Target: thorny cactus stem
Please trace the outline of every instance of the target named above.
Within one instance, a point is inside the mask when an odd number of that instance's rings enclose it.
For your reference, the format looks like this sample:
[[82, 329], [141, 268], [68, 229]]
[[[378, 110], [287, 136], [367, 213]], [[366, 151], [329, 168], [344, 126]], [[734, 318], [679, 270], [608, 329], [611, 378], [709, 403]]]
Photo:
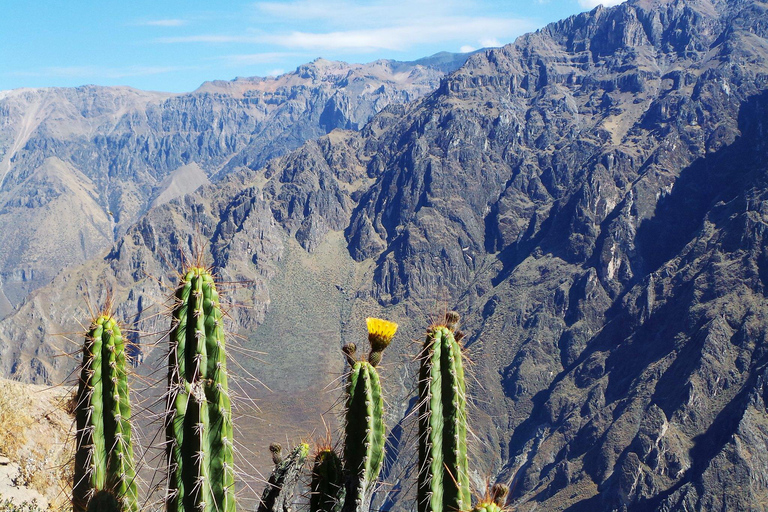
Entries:
[[446, 315], [444, 325], [430, 327], [420, 356], [419, 387], [419, 466], [417, 490], [417, 502], [418, 512], [435, 512], [467, 510], [471, 502], [467, 462], [467, 438], [466, 392], [461, 347], [454, 337], [453, 330], [458, 326], [458, 313], [451, 312]]
[[344, 501], [345, 492], [344, 485], [343, 468], [340, 458], [332, 448], [327, 447], [317, 451], [314, 458], [310, 487], [310, 512], [340, 512]]
[[347, 389], [347, 402], [344, 455], [345, 464], [346, 496], [343, 512], [368, 512], [374, 486], [382, 465], [384, 444], [383, 403], [379, 375], [375, 368], [366, 361], [357, 361], [353, 367], [350, 374]]
[[166, 425], [167, 447], [170, 466], [166, 505], [169, 512], [231, 512], [236, 511], [234, 479], [233, 444], [233, 428], [227, 378], [225, 340], [218, 294], [211, 274], [202, 267], [190, 267], [176, 290], [170, 341], [168, 378], [168, 413]]
[[308, 444], [302, 443], [294, 448], [290, 455], [283, 459], [279, 457], [280, 450], [272, 449], [281, 445], [273, 443], [270, 448], [275, 466], [262, 495], [260, 504], [257, 512], [292, 512], [296, 486], [302, 469], [306, 461], [309, 450]]
[[384, 447], [383, 403], [379, 375], [375, 367], [380, 362], [383, 350], [390, 344], [398, 327], [396, 323], [376, 318], [367, 318], [368, 337], [371, 347], [367, 361], [355, 361], [356, 346], [352, 343], [345, 345], [342, 349], [351, 368], [348, 380], [347, 391], [344, 458], [345, 487], [344, 512], [368, 512], [375, 484], [382, 466]]
[[[107, 310], [91, 323], [83, 348], [83, 359], [78, 389], [76, 413], [76, 445], [73, 497], [73, 505], [75, 512], [90, 510], [99, 503], [119, 502], [121, 511], [139, 511], [130, 422], [131, 410], [127, 378], [125, 344], [117, 322]], [[99, 505], [100, 509], [108, 510], [108, 507]]]

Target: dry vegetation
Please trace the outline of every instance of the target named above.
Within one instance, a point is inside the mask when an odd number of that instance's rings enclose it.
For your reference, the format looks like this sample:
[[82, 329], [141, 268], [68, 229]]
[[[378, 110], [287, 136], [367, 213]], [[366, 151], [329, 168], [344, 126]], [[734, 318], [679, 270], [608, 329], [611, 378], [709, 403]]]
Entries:
[[0, 379], [0, 456], [4, 458], [0, 467], [4, 472], [8, 481], [0, 482], [0, 511], [11, 510], [35, 510], [30, 506], [22, 503], [34, 499], [51, 510], [59, 510], [68, 503], [69, 485], [71, 470], [72, 448], [69, 437], [72, 420], [67, 407], [71, 391], [66, 388], [49, 388], [27, 385], [12, 381]]

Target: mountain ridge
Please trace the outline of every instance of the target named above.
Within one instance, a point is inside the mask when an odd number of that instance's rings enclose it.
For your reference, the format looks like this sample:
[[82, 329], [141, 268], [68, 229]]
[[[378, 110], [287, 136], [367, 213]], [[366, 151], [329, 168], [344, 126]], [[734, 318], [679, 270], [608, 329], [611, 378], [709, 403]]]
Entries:
[[[252, 282], [232, 292], [234, 302], [254, 305], [231, 313], [253, 346], [269, 351], [271, 365], [248, 364], [247, 369], [270, 385], [282, 367], [301, 354], [301, 378], [280, 381], [281, 393], [317, 393], [315, 402], [280, 413], [307, 418], [319, 415], [331, 399], [319, 393], [327, 375], [343, 372], [343, 359], [332, 355], [346, 341], [359, 340], [363, 317], [378, 313], [400, 323], [402, 340], [417, 339], [436, 312], [453, 307], [462, 313], [476, 385], [471, 392], [474, 474], [511, 482], [514, 509], [586, 511], [758, 510], [766, 500], [766, 375], [768, 260], [765, 249], [768, 146], [764, 137], [768, 115], [768, 5], [758, 1], [641, 1], [577, 15], [522, 37], [510, 45], [474, 55], [432, 93], [413, 103], [386, 107], [358, 132], [335, 130], [263, 165], [247, 165], [190, 195], [151, 210], [117, 242], [108, 256], [57, 278], [0, 325], [4, 372], [50, 380], [67, 366], [50, 360], [54, 351], [24, 329], [47, 331], [61, 318], [77, 313], [71, 298], [89, 282], [95, 297], [104, 292], [95, 275], [118, 290], [118, 310], [124, 318], [143, 318], [146, 331], [156, 330], [147, 303], [160, 300], [159, 286], [145, 276], [167, 276], [180, 261], [178, 249], [192, 250], [196, 234], [210, 241], [209, 256], [224, 282]], [[389, 397], [391, 464], [375, 505], [409, 511], [409, 401], [412, 346], [392, 344], [383, 374]], [[280, 434], [288, 425], [282, 422], [261, 437]], [[63, 302], [64, 309], [50, 313], [44, 304]]]
[[[151, 206], [151, 199], [159, 194], [167, 176], [190, 164], [199, 166], [209, 180], [245, 165], [261, 165], [269, 159], [299, 146], [304, 141], [340, 127], [355, 128], [391, 102], [409, 101], [434, 89], [446, 69], [461, 62], [464, 57], [456, 56], [440, 69], [424, 65], [390, 61], [356, 65], [315, 61], [279, 77], [207, 83], [193, 93], [178, 94], [146, 92], [124, 87], [97, 87], [29, 89], [4, 92], [0, 97], [0, 119], [6, 127], [0, 135], [0, 245], [19, 247], [17, 252], [0, 254], [0, 296], [5, 297], [0, 317], [9, 314], [29, 292], [50, 281], [61, 269], [104, 251]], [[83, 254], [70, 251], [66, 244], [60, 246], [62, 260], [25, 264], [34, 260], [29, 240], [47, 238], [41, 219], [47, 209], [58, 207], [49, 202], [58, 197], [87, 210], [92, 200], [104, 211], [96, 223], [86, 222], [83, 231], [101, 236], [69, 233], [72, 238], [84, 237], [87, 242]], [[83, 198], [35, 177], [37, 171], [51, 156], [66, 163], [83, 187], [96, 186], [84, 204]], [[259, 84], [269, 84], [265, 90], [259, 90]]]

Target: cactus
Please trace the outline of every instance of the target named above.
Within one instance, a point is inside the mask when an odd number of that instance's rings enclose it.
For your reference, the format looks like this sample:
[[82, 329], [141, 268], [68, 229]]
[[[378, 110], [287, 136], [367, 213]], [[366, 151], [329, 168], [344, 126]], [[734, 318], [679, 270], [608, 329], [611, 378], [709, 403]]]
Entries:
[[343, 469], [340, 458], [332, 448], [327, 447], [317, 451], [314, 460], [310, 488], [310, 512], [340, 512], [343, 504], [345, 495]]
[[120, 512], [121, 508], [120, 504], [113, 494], [107, 491], [98, 491], [90, 500], [87, 508], [87, 512]]
[[346, 495], [344, 511], [368, 512], [374, 485], [380, 471], [383, 459], [384, 438], [383, 405], [379, 375], [375, 368], [368, 361], [357, 361], [352, 369], [347, 386], [347, 403], [344, 452], [346, 481]]
[[131, 435], [131, 409], [127, 379], [125, 345], [118, 325], [108, 309], [91, 323], [84, 342], [82, 367], [78, 386], [76, 414], [76, 449], [73, 494], [74, 512], [89, 510], [115, 510], [118, 503], [120, 511], [139, 511]]
[[169, 468], [167, 506], [168, 512], [232, 512], [236, 510], [235, 498], [233, 452], [233, 430], [227, 376], [225, 342], [220, 305], [213, 278], [206, 269], [195, 266], [187, 270], [176, 291], [170, 340], [168, 379], [168, 410], [166, 429]]
[[468, 478], [466, 437], [467, 433], [466, 394], [461, 347], [455, 339], [453, 331], [457, 326], [459, 318], [457, 313], [451, 312], [446, 315], [444, 324], [430, 328], [420, 357], [419, 387], [419, 466], [417, 490], [418, 512], [434, 512], [468, 510], [471, 501]]
[[302, 469], [306, 461], [309, 449], [307, 444], [303, 443], [294, 448], [291, 454], [284, 459], [280, 457], [280, 445], [275, 443], [270, 446], [270, 450], [273, 454], [273, 460], [275, 467], [268, 481], [267, 486], [262, 495], [260, 504], [257, 512], [291, 512], [293, 504], [296, 486]]
[[496, 483], [486, 495], [472, 510], [472, 512], [502, 512], [509, 509], [504, 508], [509, 491], [508, 485]]
[[502, 512], [502, 508], [498, 505], [492, 502], [481, 502], [475, 506], [472, 510], [472, 512]]
[[347, 388], [344, 458], [345, 486], [344, 512], [368, 512], [376, 480], [380, 472], [383, 460], [384, 442], [383, 403], [379, 375], [375, 367], [381, 360], [381, 354], [391, 341], [397, 329], [397, 324], [380, 319], [368, 318], [367, 323], [371, 348], [367, 361], [355, 361], [355, 344], [348, 344], [342, 349], [351, 367]]

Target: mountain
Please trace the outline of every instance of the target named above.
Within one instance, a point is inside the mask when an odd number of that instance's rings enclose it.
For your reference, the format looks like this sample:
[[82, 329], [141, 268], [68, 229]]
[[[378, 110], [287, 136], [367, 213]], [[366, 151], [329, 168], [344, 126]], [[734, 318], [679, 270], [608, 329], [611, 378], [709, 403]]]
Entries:
[[[263, 165], [247, 162], [192, 194], [155, 207], [125, 231], [108, 254], [62, 272], [0, 323], [1, 371], [31, 380], [57, 380], [72, 364], [52, 357], [58, 350], [45, 333], [67, 331], [84, 312], [83, 289], [96, 298], [113, 288], [121, 315], [150, 333], [168, 328], [156, 317], [183, 250], [190, 255], [198, 239], [207, 241], [206, 256], [230, 291], [230, 317], [247, 349], [266, 352], [259, 362], [238, 356], [238, 374], [257, 378], [270, 388], [246, 389], [260, 404], [262, 423], [247, 422], [241, 435], [262, 449], [272, 440], [316, 434], [337, 396], [327, 388], [343, 372], [342, 343], [362, 340], [364, 316], [381, 315], [402, 325], [382, 367], [388, 400], [390, 458], [376, 504], [386, 510], [413, 510], [414, 356], [425, 326], [447, 309], [457, 309], [464, 319], [465, 347], [472, 364], [472, 463], [476, 484], [485, 478], [510, 481], [514, 510], [622, 511], [761, 510], [768, 499], [767, 400], [768, 202], [768, 4], [755, 0], [634, 0], [609, 9], [601, 7], [550, 25], [502, 48], [480, 52], [444, 79], [433, 93], [408, 104], [387, 106], [359, 131], [335, 130]], [[159, 350], [145, 341], [143, 348], [147, 365]]]
[[339, 128], [356, 129], [389, 104], [411, 101], [435, 89], [444, 73], [458, 68], [468, 56], [464, 54], [445, 54], [414, 62], [382, 60], [367, 64], [349, 64], [319, 59], [275, 78], [244, 78], [206, 83], [190, 94], [149, 93], [128, 88], [86, 86], [73, 89], [27, 89], [0, 91], [0, 246], [17, 248], [0, 254], [0, 318], [18, 306], [30, 291], [49, 283], [59, 271], [102, 253], [149, 209], [245, 165], [260, 166], [273, 157], [298, 147], [305, 141]]

